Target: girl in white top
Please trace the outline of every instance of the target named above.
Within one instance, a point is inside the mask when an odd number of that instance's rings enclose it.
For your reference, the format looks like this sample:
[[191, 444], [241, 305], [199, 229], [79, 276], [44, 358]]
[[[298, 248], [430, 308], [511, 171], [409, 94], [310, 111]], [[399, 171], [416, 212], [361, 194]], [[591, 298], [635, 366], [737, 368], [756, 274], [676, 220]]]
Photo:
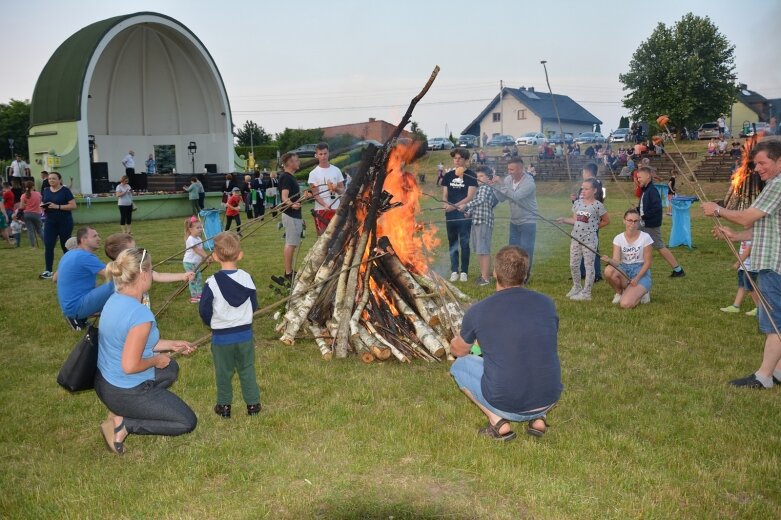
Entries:
[[196, 303], [200, 302], [203, 285], [201, 272], [198, 268], [204, 259], [211, 259], [210, 255], [202, 248], [202, 242], [203, 224], [194, 217], [190, 217], [185, 222], [185, 226], [186, 250], [183, 259], [183, 266], [186, 272], [191, 273], [195, 273], [193, 278], [189, 282], [189, 288], [191, 296], [190, 303]]
[[[628, 309], [636, 307], [640, 303], [650, 303], [652, 247], [653, 241], [649, 234], [639, 230], [640, 215], [636, 209], [629, 209], [624, 215], [625, 231], [614, 238], [613, 243], [613, 254], [611, 258], [606, 255], [602, 256], [602, 260], [610, 265], [605, 268], [604, 277], [616, 293], [611, 303], [620, 304], [621, 308]], [[617, 269], [621, 270], [629, 279], [620, 273]]]

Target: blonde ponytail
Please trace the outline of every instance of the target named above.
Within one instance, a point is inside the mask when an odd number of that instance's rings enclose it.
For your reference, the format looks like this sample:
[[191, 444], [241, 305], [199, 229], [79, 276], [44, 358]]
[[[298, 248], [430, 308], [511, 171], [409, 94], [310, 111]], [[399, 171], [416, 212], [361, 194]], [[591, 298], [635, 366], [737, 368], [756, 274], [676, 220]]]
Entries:
[[151, 258], [148, 252], [142, 248], [132, 248], [121, 251], [115, 260], [108, 263], [105, 270], [107, 279], [113, 281], [118, 290], [126, 287], [135, 283], [142, 271], [151, 271]]

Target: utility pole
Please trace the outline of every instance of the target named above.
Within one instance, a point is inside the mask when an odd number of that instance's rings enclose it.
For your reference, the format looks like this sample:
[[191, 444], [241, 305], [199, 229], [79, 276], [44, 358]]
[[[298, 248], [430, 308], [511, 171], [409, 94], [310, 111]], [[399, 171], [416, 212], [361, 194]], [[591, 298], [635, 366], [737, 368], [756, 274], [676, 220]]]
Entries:
[[566, 141], [559, 113], [557, 107], [554, 94], [553, 94], [549, 80], [546, 64], [546, 59], [539, 62], [543, 65], [545, 73], [546, 81], [554, 110], [557, 118], [559, 129], [559, 134], [562, 141], [562, 147], [565, 153], [564, 154], [567, 170], [569, 181], [572, 182], [572, 178], [569, 161], [569, 155], [566, 151]]
[[503, 80], [500, 80], [500, 91], [499, 98], [500, 104], [499, 102], [500, 108], [500, 134], [504, 136], [504, 129], [503, 125], [504, 121], [503, 108]]

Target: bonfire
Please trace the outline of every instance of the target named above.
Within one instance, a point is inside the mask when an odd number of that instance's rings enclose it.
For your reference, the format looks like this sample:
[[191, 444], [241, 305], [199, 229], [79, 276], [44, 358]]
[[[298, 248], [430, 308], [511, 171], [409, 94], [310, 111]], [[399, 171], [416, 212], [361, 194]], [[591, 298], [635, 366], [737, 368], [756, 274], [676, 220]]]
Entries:
[[748, 138], [744, 143], [741, 158], [741, 163], [732, 175], [728, 192], [723, 204], [725, 208], [740, 211], [750, 207], [757, 195], [762, 191], [765, 183], [760, 179], [759, 174], [754, 171], [753, 163], [749, 159], [750, 153], [757, 141], [757, 136], [755, 135]]

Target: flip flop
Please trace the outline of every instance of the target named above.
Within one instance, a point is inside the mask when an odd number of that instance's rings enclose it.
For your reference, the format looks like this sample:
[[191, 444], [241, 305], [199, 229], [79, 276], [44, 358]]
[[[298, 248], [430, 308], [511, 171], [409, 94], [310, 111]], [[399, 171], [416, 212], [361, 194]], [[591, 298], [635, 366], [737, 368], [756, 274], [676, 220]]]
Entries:
[[[548, 424], [545, 417], [539, 417], [528, 422], [526, 432], [530, 435], [536, 437], [542, 437], [546, 433], [548, 428]], [[533, 425], [537, 420], [542, 420], [545, 425], [545, 428], [541, 430], [533, 427]]]
[[509, 421], [502, 419], [493, 426], [489, 421], [487, 426], [478, 430], [478, 434], [500, 442], [505, 442], [510, 441], [516, 438], [517, 434], [513, 431], [503, 434], [500, 433], [501, 426], [505, 424], [509, 424]]

